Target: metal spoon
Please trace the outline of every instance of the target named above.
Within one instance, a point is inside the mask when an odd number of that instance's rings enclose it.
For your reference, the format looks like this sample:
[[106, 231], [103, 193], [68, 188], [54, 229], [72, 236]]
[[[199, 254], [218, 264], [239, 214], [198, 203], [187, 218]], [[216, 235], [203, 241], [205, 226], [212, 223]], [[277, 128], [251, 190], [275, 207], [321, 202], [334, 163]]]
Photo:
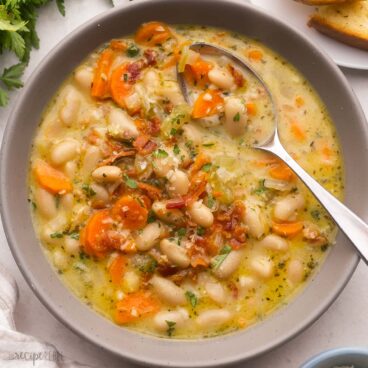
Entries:
[[[209, 55], [225, 56], [246, 70], [256, 78], [263, 87], [268, 95], [273, 106], [273, 110], [275, 118], [275, 124], [273, 134], [264, 142], [254, 146], [254, 148], [274, 154], [287, 164], [291, 168], [310, 190], [330, 215], [338, 226], [344, 233], [352, 243], [358, 251], [367, 265], [368, 263], [368, 225], [354, 213], [337, 199], [306, 172], [288, 153], [281, 144], [278, 133], [278, 118], [274, 100], [270, 91], [266, 84], [257, 72], [249, 65], [244, 61], [225, 49], [203, 42], [200, 42], [191, 44], [190, 48], [195, 51]], [[190, 101], [186, 84], [183, 74], [178, 72], [178, 81], [185, 100], [189, 103]]]

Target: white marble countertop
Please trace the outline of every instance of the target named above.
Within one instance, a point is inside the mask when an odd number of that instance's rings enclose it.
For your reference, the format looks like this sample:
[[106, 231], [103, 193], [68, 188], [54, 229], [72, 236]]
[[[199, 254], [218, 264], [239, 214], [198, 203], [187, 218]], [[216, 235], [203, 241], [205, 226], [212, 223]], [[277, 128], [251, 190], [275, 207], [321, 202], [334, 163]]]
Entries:
[[[308, 358], [326, 349], [347, 346], [368, 346], [368, 270], [364, 264], [360, 263], [350, 282], [337, 300], [330, 308], [315, 324], [288, 343], [268, 353], [249, 362], [240, 364], [235, 367], [280, 368], [293, 368], [297, 367]], [[95, 346], [76, 335], [55, 319], [33, 294], [20, 273], [8, 247], [3, 230], [0, 224], [0, 262], [8, 268], [17, 280], [20, 292], [20, 299], [17, 306], [15, 319], [18, 330], [41, 338], [55, 345], [61, 353], [77, 361], [97, 367], [117, 368], [132, 367], [133, 365]], [[95, 15], [109, 8], [110, 4], [109, 0], [66, 0], [67, 17], [63, 20], [52, 3], [42, 10], [38, 24], [38, 28], [41, 40], [41, 49], [32, 53], [31, 62], [26, 72], [26, 78], [48, 52], [52, 48], [69, 32]], [[368, 117], [368, 72], [343, 69], [344, 73], [350, 82]], [[1, 138], [5, 127], [10, 110], [16, 99], [18, 93], [13, 93], [10, 106], [5, 109], [0, 109], [0, 130]]]

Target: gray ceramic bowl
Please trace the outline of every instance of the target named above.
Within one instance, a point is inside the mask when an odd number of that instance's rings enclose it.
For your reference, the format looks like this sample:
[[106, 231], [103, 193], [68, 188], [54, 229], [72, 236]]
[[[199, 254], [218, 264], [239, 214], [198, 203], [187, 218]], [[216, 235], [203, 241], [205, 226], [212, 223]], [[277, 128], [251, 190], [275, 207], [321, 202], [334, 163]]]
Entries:
[[147, 365], [170, 366], [212, 367], [250, 358], [269, 350], [293, 337], [317, 319], [328, 307], [341, 291], [351, 276], [358, 262], [358, 256], [346, 239], [340, 234], [336, 245], [320, 271], [301, 294], [290, 304], [259, 324], [246, 330], [216, 338], [193, 341], [178, 341], [142, 335], [117, 326], [96, 313], [77, 299], [61, 282], [47, 261], [37, 240], [32, 226], [27, 199], [27, 181], [28, 158], [33, 137], [43, 109], [64, 79], [89, 53], [102, 43], [112, 38], [131, 33], [143, 22], [151, 20], [162, 20], [169, 23], [181, 23], [204, 24], [227, 28], [258, 39], [282, 55], [300, 70], [313, 85], [329, 109], [341, 139], [346, 167], [346, 203], [361, 216], [367, 218], [368, 208], [364, 206], [367, 196], [364, 188], [368, 188], [368, 134], [363, 113], [345, 78], [331, 60], [302, 36], [283, 23], [243, 2], [228, 0], [156, 0], [152, 1], [141, 1], [105, 13], [79, 28], [54, 49], [41, 64], [28, 81], [12, 113], [5, 133], [1, 155], [1, 210], [6, 234], [14, 256], [28, 283], [40, 299], [63, 323], [82, 336], [116, 354]]

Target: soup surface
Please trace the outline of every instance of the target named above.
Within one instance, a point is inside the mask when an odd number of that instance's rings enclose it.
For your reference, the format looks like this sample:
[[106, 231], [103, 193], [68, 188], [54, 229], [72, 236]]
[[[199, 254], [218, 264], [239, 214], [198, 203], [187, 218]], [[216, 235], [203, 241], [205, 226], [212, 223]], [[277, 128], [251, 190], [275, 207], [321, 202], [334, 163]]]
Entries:
[[[272, 92], [278, 110], [281, 139], [288, 152], [309, 172], [337, 197], [341, 197], [343, 189], [341, 154], [333, 125], [325, 108], [307, 81], [286, 61], [261, 44], [242, 36], [219, 29], [197, 26], [170, 26], [156, 21], [142, 25], [133, 36], [113, 40], [92, 53], [65, 81], [45, 112], [35, 137], [30, 159], [29, 192], [35, 230], [49, 259], [65, 283], [79, 298], [115, 323], [146, 333], [173, 338], [195, 338], [213, 336], [251, 326], [291, 299], [323, 260], [327, 249], [335, 240], [335, 226], [325, 212], [288, 167], [271, 155], [254, 149], [251, 145], [266, 139], [273, 130], [274, 117], [269, 99], [261, 85], [244, 70], [226, 58], [190, 47], [193, 42], [204, 41], [226, 48], [249, 63], [263, 78]], [[176, 64], [185, 81], [190, 101], [184, 99], [177, 80]]]

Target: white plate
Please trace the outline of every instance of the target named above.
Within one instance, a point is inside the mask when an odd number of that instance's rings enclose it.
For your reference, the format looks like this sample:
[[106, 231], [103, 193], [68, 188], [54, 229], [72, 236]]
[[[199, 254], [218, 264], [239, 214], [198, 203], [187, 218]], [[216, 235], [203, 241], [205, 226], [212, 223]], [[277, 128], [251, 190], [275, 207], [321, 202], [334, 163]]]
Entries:
[[314, 29], [307, 26], [307, 23], [310, 15], [314, 11], [314, 7], [298, 3], [292, 0], [250, 0], [250, 2], [267, 10], [267, 12], [279, 18], [303, 33], [305, 35], [313, 42], [330, 55], [330, 56], [338, 65], [350, 68], [368, 70], [368, 51], [361, 50], [346, 45], [321, 34]]

